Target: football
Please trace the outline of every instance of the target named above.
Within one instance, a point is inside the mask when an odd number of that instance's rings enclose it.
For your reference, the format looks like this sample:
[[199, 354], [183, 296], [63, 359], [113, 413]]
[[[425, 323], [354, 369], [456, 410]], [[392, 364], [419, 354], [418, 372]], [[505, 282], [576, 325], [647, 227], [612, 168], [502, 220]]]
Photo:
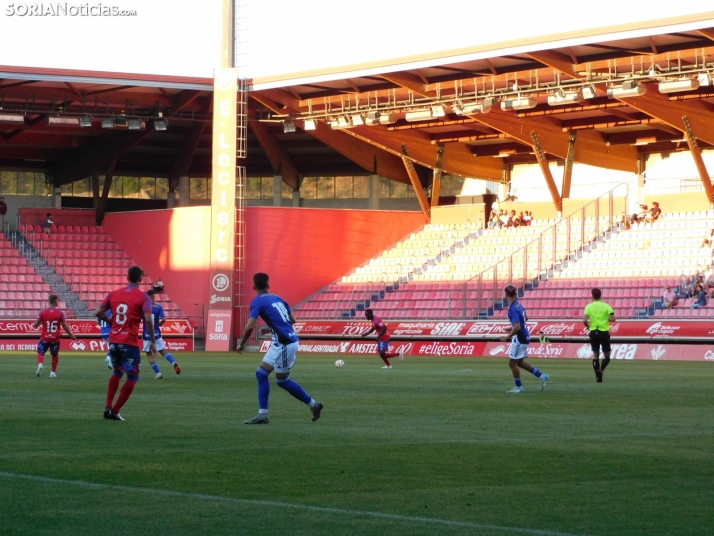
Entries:
[[339, 368], [341, 368], [345, 366], [345, 364], [343, 360], [338, 360], [335, 362], [335, 366]]

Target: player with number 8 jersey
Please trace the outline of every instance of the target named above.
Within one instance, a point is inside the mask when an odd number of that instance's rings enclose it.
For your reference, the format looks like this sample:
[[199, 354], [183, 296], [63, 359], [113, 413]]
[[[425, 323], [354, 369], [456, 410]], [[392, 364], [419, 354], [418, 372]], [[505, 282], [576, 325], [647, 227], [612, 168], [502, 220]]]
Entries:
[[[138, 331], [142, 317], [150, 335], [149, 351], [153, 357], [156, 353], [152, 309], [152, 301], [146, 293], [138, 288], [144, 274], [140, 267], [132, 266], [128, 271], [129, 286], [110, 292], [94, 313], [97, 317], [111, 324], [109, 342], [113, 374], [109, 381], [104, 418], [111, 420], [124, 420], [119, 412], [131, 395], [139, 378], [141, 358]], [[114, 399], [124, 372], [128, 376], [114, 404]], [[105, 314], [111, 310], [111, 319]]]

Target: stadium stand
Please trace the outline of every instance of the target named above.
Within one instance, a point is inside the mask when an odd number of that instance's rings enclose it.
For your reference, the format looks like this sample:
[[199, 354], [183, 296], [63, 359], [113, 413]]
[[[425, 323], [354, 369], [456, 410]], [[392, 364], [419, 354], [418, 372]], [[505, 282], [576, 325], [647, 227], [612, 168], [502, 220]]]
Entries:
[[[23, 229], [25, 238], [46, 261], [79, 298], [86, 303], [87, 308], [92, 311], [99, 305], [108, 292], [126, 284], [126, 269], [135, 263], [129, 257], [102, 227], [88, 226], [55, 226], [50, 234], [44, 234], [40, 225], [26, 225]], [[172, 302], [168, 294], [163, 292], [157, 295], [157, 302], [164, 307], [167, 317], [180, 317], [181, 312], [176, 304]], [[147, 290], [151, 287], [152, 279], [147, 275], [144, 279], [142, 289]]]
[[[34, 318], [40, 310], [46, 307], [48, 294], [53, 290], [49, 286], [5, 236], [1, 231], [0, 234], [0, 317], [7, 318]], [[60, 306], [66, 311], [66, 315], [72, 317], [72, 312], [60, 301]]]
[[708, 213], [675, 213], [665, 215], [658, 222], [635, 224], [629, 229], [623, 224], [610, 225], [609, 217], [568, 218], [539, 222], [527, 227], [473, 230], [460, 226], [429, 225], [297, 306], [299, 317], [307, 319], [333, 319], [357, 316], [357, 312], [369, 307], [389, 318], [414, 319], [505, 318], [506, 314], [500, 292], [505, 282], [518, 281], [523, 302], [531, 318], [579, 318], [590, 299], [590, 288], [597, 286], [603, 290], [603, 298], [613, 306], [620, 318], [655, 317], [714, 317], [714, 306], [691, 310], [691, 300], [680, 300], [676, 308], [663, 311], [661, 296], [666, 284], [678, 289], [681, 276], [702, 273], [712, 265], [712, 248], [700, 248], [702, 235], [714, 226], [714, 216]]

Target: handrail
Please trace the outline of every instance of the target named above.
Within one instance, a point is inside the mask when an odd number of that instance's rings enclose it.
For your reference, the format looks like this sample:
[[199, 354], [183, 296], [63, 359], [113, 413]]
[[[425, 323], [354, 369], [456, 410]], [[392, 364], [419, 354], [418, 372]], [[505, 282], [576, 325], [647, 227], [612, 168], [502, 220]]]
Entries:
[[[629, 184], [620, 183], [574, 212], [560, 219], [553, 225], [545, 229], [533, 240], [500, 261], [470, 279], [466, 282], [465, 289], [476, 284], [477, 297], [476, 302], [476, 316], [487, 316], [499, 301], [501, 294], [499, 282], [506, 280], [520, 290], [524, 289], [528, 281], [540, 278], [541, 274], [556, 266], [574, 252], [583, 250], [586, 244], [612, 229], [614, 220], [614, 190], [625, 186], [625, 207], [629, 206]], [[606, 229], [602, 230], [600, 219], [600, 203], [607, 197], [607, 218]], [[595, 228], [591, 237], [586, 237], [586, 215], [593, 211], [593, 217]], [[514, 269], [514, 258], [522, 262], [522, 270], [517, 273]], [[579, 228], [573, 238], [573, 220], [579, 216]], [[565, 236], [564, 247], [559, 248], [558, 236]], [[548, 247], [546, 237], [550, 239], [551, 247]], [[499, 277], [505, 271], [508, 277]]]

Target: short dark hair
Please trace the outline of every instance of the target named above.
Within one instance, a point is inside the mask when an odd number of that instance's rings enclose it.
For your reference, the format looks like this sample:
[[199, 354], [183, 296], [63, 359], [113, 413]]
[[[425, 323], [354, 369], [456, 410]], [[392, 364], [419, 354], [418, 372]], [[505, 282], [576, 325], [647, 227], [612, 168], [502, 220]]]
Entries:
[[153, 299], [153, 298], [155, 295], [155, 291], [152, 289], [151, 289], [147, 291], [146, 294]]
[[514, 285], [510, 284], [505, 287], [504, 286], [504, 291], [507, 296], [511, 297], [515, 297], [517, 293], [516, 287]]
[[139, 283], [140, 279], [144, 274], [143, 270], [140, 267], [135, 265], [129, 268], [127, 272], [128, 278], [131, 283]]
[[253, 277], [253, 283], [256, 290], [267, 290], [269, 283], [269, 275], [265, 273], [256, 273]]
[[365, 315], [373, 315], [373, 310], [371, 308], [367, 308], [366, 310], [365, 308]]
[[593, 298], [597, 300], [601, 299], [602, 293], [600, 289], [598, 288], [592, 288], [591, 290], [591, 294]]
[[49, 303], [55, 305], [57, 304], [59, 300], [59, 296], [56, 294], [50, 294], [48, 297], [48, 299]]
[[52, 215], [49, 213], [47, 213], [46, 216], [49, 217]]

